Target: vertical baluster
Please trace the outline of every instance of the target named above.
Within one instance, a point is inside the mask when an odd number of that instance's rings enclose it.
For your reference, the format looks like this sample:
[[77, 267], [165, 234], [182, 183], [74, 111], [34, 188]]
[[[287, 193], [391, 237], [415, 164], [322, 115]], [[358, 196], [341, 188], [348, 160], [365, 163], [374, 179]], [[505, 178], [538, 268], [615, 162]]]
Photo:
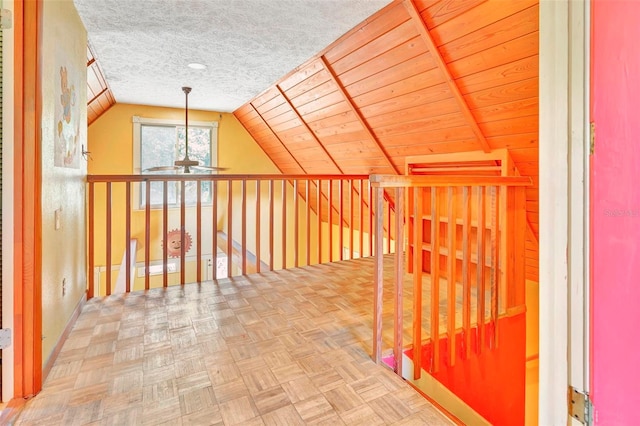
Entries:
[[[423, 188], [415, 188], [413, 191], [413, 212], [414, 222], [412, 239], [412, 243], [414, 248], [413, 253], [413, 322], [412, 326], [413, 330], [414, 365], [413, 376], [415, 380], [421, 378], [422, 358], [422, 305], [423, 283], [423, 269], [422, 246], [423, 222], [422, 218], [423, 214]], [[398, 200], [398, 207], [400, 210], [400, 203]]]
[[94, 275], [95, 261], [95, 207], [95, 191], [94, 182], [89, 182], [88, 195], [89, 200], [88, 211], [88, 265], [89, 272], [88, 277], [88, 291], [87, 298], [89, 299], [94, 297], [95, 289], [95, 279]]
[[[440, 233], [439, 206], [438, 187], [431, 187], [431, 285], [431, 331], [432, 353], [431, 368], [434, 373], [439, 371], [440, 361], [440, 338], [440, 311], [439, 307], [440, 295]], [[416, 264], [414, 270], [419, 269]]]
[[125, 195], [126, 198], [125, 203], [125, 263], [126, 261], [125, 270], [125, 292], [128, 293], [131, 291], [131, 246], [130, 242], [131, 238], [131, 183], [132, 182], [128, 181], [124, 183], [126, 184]]
[[282, 239], [281, 237], [282, 245], [282, 269], [287, 269], [286, 261], [286, 257], [287, 253], [286, 249], [287, 243], [286, 236], [287, 238], [286, 227], [286, 206], [287, 208], [286, 180], [283, 179], [281, 182], [282, 202], [282, 209], [281, 207], [282, 215]]
[[168, 181], [163, 179], [163, 220], [162, 224], [163, 254], [163, 287], [168, 287], [168, 241], [166, 240], [168, 231]]
[[307, 179], [305, 182], [305, 190], [306, 212], [306, 265], [310, 265], [310, 241], [311, 235], [310, 220], [311, 216], [310, 211], [311, 213], [310, 198], [310, 181]]
[[391, 203], [391, 201], [390, 200], [386, 200], [386, 204], [387, 224], [387, 236], [386, 253], [391, 253], [392, 226]]
[[370, 181], [368, 180], [368, 186], [369, 218], [369, 256], [374, 256], [373, 231], [373, 221], [374, 217], [373, 202], [373, 189]]
[[318, 264], [322, 264], [322, 222], [321, 218], [322, 214], [321, 206], [322, 190], [322, 180], [317, 180], [316, 208], [317, 218], [318, 242], [318, 250], [317, 254], [318, 260]]
[[394, 354], [395, 366], [394, 370], [398, 375], [402, 375], [403, 323], [403, 288], [404, 268], [403, 247], [397, 244], [404, 244], [404, 227], [403, 223], [404, 213], [404, 188], [396, 188], [396, 249], [395, 261], [394, 312]]
[[375, 192], [376, 200], [376, 256], [375, 260], [376, 268], [376, 272], [374, 278], [374, 298], [373, 315], [374, 319], [373, 336], [373, 353], [374, 361], [379, 364], [382, 357], [382, 320], [383, 298], [383, 214], [382, 216], [384, 199], [383, 198], [383, 188], [376, 188]]
[[269, 271], [273, 271], [274, 267], [274, 220], [275, 222], [274, 213], [274, 203], [275, 193], [274, 195], [275, 185], [274, 187], [275, 182], [272, 178], [269, 181], [269, 219], [270, 217], [269, 226]]
[[500, 274], [499, 267], [499, 250], [500, 200], [500, 188], [495, 186], [491, 188], [491, 255], [490, 282], [491, 304], [491, 321], [493, 325], [491, 332], [491, 348], [496, 348], [498, 344], [497, 334], [498, 320], [498, 294], [499, 284], [498, 282]]
[[448, 253], [447, 260], [447, 281], [448, 285], [447, 292], [447, 325], [449, 365], [455, 366], [456, 350], [455, 352], [456, 344], [456, 263], [457, 259], [456, 248], [456, 218], [455, 209], [456, 205], [455, 200], [455, 190], [451, 185], [448, 189], [448, 203], [447, 210], [448, 214], [447, 233], [447, 249]]
[[111, 295], [111, 264], [112, 256], [111, 251], [112, 247], [111, 232], [112, 225], [111, 210], [111, 199], [112, 187], [111, 182], [107, 182], [106, 185], [106, 295]]
[[246, 234], [246, 216], [247, 212], [246, 207], [246, 179], [242, 179], [241, 184], [241, 193], [242, 199], [241, 210], [241, 241], [242, 249], [241, 247], [242, 257], [242, 275], [247, 275], [247, 257]]
[[465, 186], [463, 189], [463, 225], [462, 230], [463, 234], [462, 239], [462, 269], [463, 291], [463, 315], [464, 353], [465, 359], [469, 359], [471, 352], [471, 248], [471, 220], [470, 187]]
[[354, 190], [353, 185], [353, 181], [348, 179], [349, 195], [348, 209], [349, 213], [349, 221], [348, 225], [349, 231], [349, 259], [354, 259], [354, 237], [353, 233], [354, 229], [354, 211], [353, 213], [354, 205], [354, 196], [353, 194]]
[[338, 187], [339, 211], [339, 225], [338, 229], [339, 233], [339, 259], [343, 261], [344, 255], [344, 243], [343, 241], [344, 237], [343, 232], [344, 234], [343, 228], [344, 218], [343, 191], [343, 185], [344, 181], [341, 179], [337, 179]]
[[329, 258], [329, 262], [333, 262], [333, 243], [332, 239], [333, 233], [332, 208], [333, 204], [333, 182], [330, 178], [328, 181], [328, 205], [327, 209], [328, 219], [328, 240]]
[[233, 241], [232, 231], [233, 205], [233, 199], [232, 194], [233, 186], [233, 182], [230, 178], [227, 183], [227, 278], [232, 276]]
[[218, 195], [217, 197], [218, 181], [214, 180], [211, 182], [212, 186], [212, 265], [213, 279], [216, 280], [218, 279], [217, 272], [217, 263], [218, 241]]
[[477, 247], [477, 294], [478, 310], [477, 314], [478, 318], [478, 353], [481, 353], [485, 340], [485, 225], [485, 186], [478, 186], [478, 210]]
[[298, 249], [299, 251], [299, 220], [298, 213], [299, 203], [298, 184], [298, 180], [293, 180], [293, 195], [294, 207], [293, 205], [294, 213], [294, 267], [299, 267]]
[[359, 228], [358, 226], [359, 232], [359, 258], [363, 257], [364, 253], [363, 243], [364, 241], [364, 226], [363, 222], [364, 218], [364, 193], [363, 195], [364, 180], [360, 178], [359, 183]]
[[184, 180], [180, 182], [180, 231], [181, 235], [180, 258], [180, 284], [181, 286], [185, 284], [186, 264], [186, 254], [185, 250], [186, 234], [186, 204], [185, 200], [186, 196], [186, 183]]
[[201, 271], [202, 267], [201, 259], [202, 251], [202, 246], [201, 242], [202, 238], [202, 226], [201, 191], [201, 186], [202, 182], [200, 180], [196, 180], [196, 239], [196, 280], [198, 283], [202, 282], [202, 275]]
[[261, 220], [260, 204], [261, 192], [261, 182], [258, 178], [256, 181], [256, 205], [255, 203], [256, 215], [255, 227], [256, 231], [256, 247], [255, 251], [256, 259], [256, 272], [259, 273], [261, 272], [260, 266], [261, 264], [261, 255], [260, 251], [261, 241], [261, 230], [260, 226]]
[[150, 181], [146, 179], [145, 183], [145, 187], [146, 191], [145, 196], [145, 256], [144, 260], [145, 280], [145, 290], [148, 290], [150, 287], [150, 276], [149, 272], [150, 254], [150, 221], [151, 193], [151, 188]]

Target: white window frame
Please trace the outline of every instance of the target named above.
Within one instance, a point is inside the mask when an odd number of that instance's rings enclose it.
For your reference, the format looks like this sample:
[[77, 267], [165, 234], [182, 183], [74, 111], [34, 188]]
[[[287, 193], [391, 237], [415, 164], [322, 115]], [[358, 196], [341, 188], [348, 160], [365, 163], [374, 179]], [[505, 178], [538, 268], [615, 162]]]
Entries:
[[[143, 125], [154, 125], [171, 127], [174, 126], [184, 126], [184, 120], [169, 119], [149, 118], [137, 116], [132, 116], [133, 128], [133, 173], [142, 175], [141, 164], [141, 131]], [[211, 128], [211, 166], [216, 167], [218, 164], [218, 133], [219, 121], [195, 121], [189, 120], [189, 126], [198, 127], [206, 127]], [[140, 184], [136, 184], [132, 192], [135, 209], [141, 210], [145, 208], [144, 204], [140, 201]], [[179, 208], [179, 204], [171, 203], [167, 205], [169, 209]], [[163, 205], [151, 204], [151, 209], [161, 209]]]

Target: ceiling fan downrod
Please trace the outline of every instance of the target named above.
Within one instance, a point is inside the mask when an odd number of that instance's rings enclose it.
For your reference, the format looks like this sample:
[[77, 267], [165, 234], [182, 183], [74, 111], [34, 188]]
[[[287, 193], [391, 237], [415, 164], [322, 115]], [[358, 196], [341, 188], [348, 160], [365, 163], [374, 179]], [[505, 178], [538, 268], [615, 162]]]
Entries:
[[190, 173], [190, 167], [199, 166], [199, 161], [190, 160], [188, 156], [188, 96], [192, 89], [189, 87], [182, 87], [182, 90], [185, 94], [185, 155], [184, 159], [175, 161], [175, 166], [184, 167], [184, 173]]

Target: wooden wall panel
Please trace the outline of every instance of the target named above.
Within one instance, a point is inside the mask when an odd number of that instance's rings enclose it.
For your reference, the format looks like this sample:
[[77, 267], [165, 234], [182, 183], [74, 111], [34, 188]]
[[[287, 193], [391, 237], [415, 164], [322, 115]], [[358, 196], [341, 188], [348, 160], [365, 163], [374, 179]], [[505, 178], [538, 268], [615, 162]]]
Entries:
[[[527, 189], [527, 278], [537, 280], [538, 268], [537, 236], [538, 232], [538, 0], [395, 0], [392, 4], [372, 16], [286, 76], [251, 102], [259, 111], [264, 121], [260, 124], [242, 106], [235, 115], [251, 132], [268, 154], [272, 152], [282, 170], [298, 167], [309, 173], [333, 173], [328, 169], [335, 167], [346, 173], [393, 173], [404, 169], [405, 156], [414, 155], [477, 151], [485, 139], [489, 149], [508, 148], [521, 175], [532, 177], [534, 185]], [[437, 47], [430, 51], [430, 38]]]
[[442, 81], [442, 77], [436, 66], [431, 55], [426, 53], [411, 60], [407, 60], [371, 76], [362, 79], [350, 85], [344, 86], [351, 97], [360, 105], [371, 103], [362, 99], [358, 99], [358, 96], [363, 96], [379, 88], [386, 89], [386, 93], [379, 97], [386, 98], [411, 92], [417, 87], [429, 87], [429, 82], [436, 84]]
[[394, 97], [390, 97], [373, 104], [369, 105], [360, 106], [360, 110], [368, 117], [372, 117], [380, 115], [393, 110], [398, 111], [407, 108], [421, 106], [425, 106], [431, 103], [445, 99], [452, 95], [444, 82], [437, 85], [413, 91], [404, 95]]
[[451, 73], [456, 79], [468, 75], [514, 62], [521, 59], [529, 57], [538, 51], [538, 33], [535, 32], [509, 41], [505, 43], [466, 57], [448, 64]]
[[538, 79], [538, 65], [539, 59], [537, 54], [526, 58], [481, 72], [474, 73], [456, 81], [462, 93], [467, 94], [487, 89], [498, 87], [509, 83], [516, 82], [528, 79]]
[[427, 53], [425, 46], [419, 42], [419, 38], [417, 34], [412, 38], [407, 40], [393, 48], [388, 50], [383, 54], [374, 56], [360, 67], [352, 68], [340, 75], [340, 80], [345, 87], [363, 79], [369, 77], [385, 70], [395, 65]]
[[483, 107], [499, 104], [504, 102], [508, 102], [520, 99], [537, 98], [538, 94], [538, 79], [534, 77], [488, 88], [484, 90], [477, 90], [464, 96], [467, 103], [472, 110]]
[[477, 31], [455, 39], [441, 48], [442, 55], [445, 62], [449, 63], [503, 44], [528, 34], [537, 33], [539, 16], [537, 6], [531, 6], [529, 8], [482, 28]]
[[482, 3], [487, 0], [442, 0], [438, 2], [428, 2], [416, 1], [416, 5], [429, 29], [432, 29], [437, 26], [450, 20], [472, 8]]
[[334, 43], [324, 54], [327, 59], [330, 63], [334, 63], [353, 51], [358, 49], [392, 30], [409, 19], [402, 4], [397, 2], [393, 6], [385, 10], [384, 13], [378, 14], [363, 25], [359, 26], [356, 31], [353, 31], [340, 39], [338, 43]]
[[[533, 6], [538, 6], [538, 0], [519, 0], [515, 1], [493, 0], [489, 0], [480, 3], [458, 15], [453, 19], [433, 27], [429, 27], [430, 30], [436, 30], [432, 32], [437, 46], [441, 46], [466, 35], [477, 31], [514, 14]], [[428, 14], [423, 12], [422, 16], [426, 23], [429, 20]]]

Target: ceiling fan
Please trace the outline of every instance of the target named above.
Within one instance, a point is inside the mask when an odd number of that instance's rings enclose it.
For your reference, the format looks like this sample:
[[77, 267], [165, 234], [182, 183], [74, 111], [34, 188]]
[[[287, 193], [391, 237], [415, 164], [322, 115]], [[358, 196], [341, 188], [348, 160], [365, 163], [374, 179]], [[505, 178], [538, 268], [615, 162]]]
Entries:
[[185, 173], [191, 173], [191, 169], [200, 170], [207, 172], [228, 170], [227, 168], [215, 167], [211, 166], [201, 165], [199, 161], [190, 159], [188, 155], [188, 96], [191, 91], [191, 87], [182, 87], [182, 90], [185, 94], [185, 155], [183, 159], [174, 161], [174, 165], [168, 166], [158, 166], [149, 168], [144, 170], [146, 172], [169, 171], [173, 171]]

